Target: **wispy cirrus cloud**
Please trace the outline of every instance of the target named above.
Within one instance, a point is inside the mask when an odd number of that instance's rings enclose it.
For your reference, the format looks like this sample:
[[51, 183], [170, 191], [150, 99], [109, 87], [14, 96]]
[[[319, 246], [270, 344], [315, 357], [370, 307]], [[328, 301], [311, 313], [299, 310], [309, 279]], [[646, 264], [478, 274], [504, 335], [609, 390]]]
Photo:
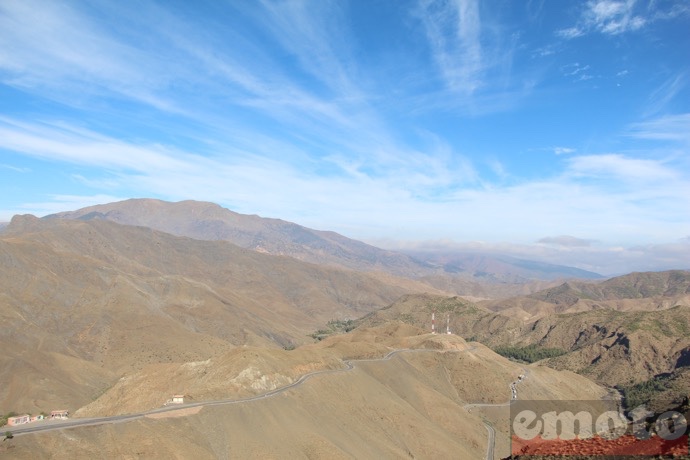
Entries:
[[552, 148], [555, 155], [564, 155], [571, 154], [576, 152], [576, 149], [568, 147], [557, 146]]
[[630, 126], [627, 134], [632, 137], [651, 140], [679, 142], [687, 147], [690, 143], [690, 113], [680, 113], [682, 114], [667, 115], [641, 122], [634, 123]]
[[520, 105], [533, 91], [543, 77], [543, 64], [517, 69], [514, 65], [514, 59], [524, 45], [521, 41], [521, 34], [505, 27], [501, 23], [498, 11], [487, 8], [483, 2], [476, 0], [423, 0], [412, 11], [412, 17], [420, 26], [428, 46], [430, 61], [429, 65], [437, 74], [432, 84], [416, 95], [411, 101], [408, 110], [421, 112], [438, 110], [460, 112], [473, 117], [509, 111]]
[[262, 12], [255, 16], [269, 30], [285, 49], [295, 56], [303, 69], [336, 95], [350, 101], [360, 99], [361, 95], [355, 82], [357, 71], [349, 44], [352, 40], [349, 31], [344, 27], [345, 21], [341, 3], [326, 0], [315, 4], [303, 1], [275, 3], [266, 1], [261, 2]]
[[665, 6], [660, 6], [655, 2], [643, 3], [636, 0], [589, 0], [585, 5], [576, 24], [570, 27], [558, 30], [557, 35], [565, 39], [573, 39], [593, 32], [609, 35], [618, 35], [639, 30], [656, 21], [671, 19], [688, 12], [688, 8], [677, 5]]
[[61, 123], [50, 123], [44, 124], [19, 121], [0, 116], [0, 148], [2, 148], [38, 158], [61, 161], [74, 164], [93, 165], [101, 167], [140, 172], [158, 169], [175, 170], [186, 170], [196, 162], [192, 159], [186, 161], [178, 159], [180, 152], [173, 153], [171, 149], [156, 145], [144, 147], [111, 138], [86, 129]]
[[624, 182], [632, 181], [636, 182], [643, 181], [662, 181], [680, 179], [681, 177], [674, 169], [665, 165], [659, 160], [631, 158], [621, 154], [601, 154], [599, 155], [583, 155], [573, 157], [567, 160], [569, 174], [579, 177], [594, 177], [598, 179], [616, 178]]
[[[37, 2], [28, 0], [3, 2], [0, 8], [0, 70], [4, 70], [0, 77], [5, 84], [40, 92], [45, 95], [65, 101], [76, 94], [81, 95], [80, 99], [89, 94], [101, 96], [115, 96], [129, 99], [164, 110], [175, 110], [175, 103], [161, 95], [160, 89], [170, 83], [164, 74], [146, 72], [161, 66], [160, 58], [146, 53], [136, 47], [125, 44], [111, 36], [90, 17], [67, 3]], [[68, 94], [64, 98], [61, 93]]]
[[684, 72], [679, 74], [671, 76], [652, 92], [649, 97], [649, 104], [645, 111], [645, 117], [653, 116], [667, 110], [667, 108], [671, 102], [675, 100], [680, 92], [684, 89], [687, 84], [687, 73]]
[[422, 3], [419, 14], [425, 29], [434, 60], [448, 88], [454, 91], [466, 94], [472, 94], [481, 87], [487, 66], [481, 41], [482, 26], [479, 8], [479, 3], [475, 0], [429, 0]]
[[0, 164], [0, 168], [2, 168], [10, 170], [17, 172], [22, 173], [30, 172], [30, 169], [25, 167], [19, 167], [7, 164]]
[[572, 27], [560, 30], [557, 33], [561, 38], [572, 39], [593, 31], [605, 34], [616, 35], [626, 32], [638, 30], [646, 24], [647, 20], [644, 16], [635, 13], [635, 0], [626, 0], [622, 1], [612, 0], [598, 0], [587, 2], [580, 19], [577, 25]]

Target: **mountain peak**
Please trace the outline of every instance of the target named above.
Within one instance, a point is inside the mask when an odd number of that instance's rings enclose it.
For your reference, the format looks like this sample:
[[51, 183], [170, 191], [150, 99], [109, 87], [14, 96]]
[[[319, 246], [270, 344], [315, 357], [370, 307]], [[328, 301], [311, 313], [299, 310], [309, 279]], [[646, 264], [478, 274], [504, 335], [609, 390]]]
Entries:
[[287, 221], [237, 213], [210, 202], [187, 200], [174, 203], [153, 199], [138, 198], [118, 202], [87, 207], [76, 211], [55, 214], [45, 217], [52, 219], [56, 218], [81, 220], [104, 219], [127, 225], [144, 226], [175, 235], [210, 241], [225, 240], [244, 248], [276, 255], [284, 255], [312, 263], [364, 271], [384, 271], [396, 275], [415, 277], [430, 273], [430, 267], [406, 255], [377, 248], [330, 231], [315, 230]]

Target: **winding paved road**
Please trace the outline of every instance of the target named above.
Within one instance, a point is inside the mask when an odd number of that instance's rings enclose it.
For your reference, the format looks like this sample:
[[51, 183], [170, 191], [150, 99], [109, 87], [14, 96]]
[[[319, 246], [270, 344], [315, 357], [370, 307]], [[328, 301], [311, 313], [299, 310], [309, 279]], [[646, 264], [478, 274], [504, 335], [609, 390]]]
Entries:
[[[523, 368], [523, 378], [511, 383], [509, 386], [511, 390], [511, 399], [504, 403], [497, 403], [493, 404], [489, 403], [475, 403], [465, 404], [463, 407], [469, 411], [473, 408], [478, 407], [495, 407], [510, 406], [513, 401], [517, 400], [517, 391], [513, 394], [512, 390], [517, 387], [518, 384], [523, 382], [527, 377], [529, 373], [529, 369]], [[493, 460], [495, 447], [495, 437], [496, 433], [494, 428], [487, 420], [482, 420], [488, 432], [487, 451], [486, 460]]]
[[[477, 348], [473, 346], [464, 350], [409, 349], [398, 349], [390, 352], [381, 358], [345, 360], [343, 368], [314, 371], [303, 375], [293, 382], [287, 385], [256, 396], [238, 399], [229, 399], [205, 401], [167, 406], [137, 413], [104, 417], [74, 419], [55, 421], [50, 420], [43, 422], [39, 425], [14, 428], [10, 430], [13, 435], [17, 435], [67, 429], [69, 428], [127, 422], [151, 415], [198, 407], [229, 405], [251, 402], [271, 397], [287, 391], [304, 383], [314, 376], [352, 371], [357, 363], [386, 361], [401, 353], [417, 353], [421, 352], [450, 353], [470, 352]], [[487, 451], [486, 460], [493, 460], [495, 440], [495, 430], [488, 422], [483, 421], [488, 432]], [[474, 407], [503, 406], [510, 405], [510, 401], [506, 403], [492, 404], [478, 403], [463, 406], [467, 409]]]
[[488, 432], [487, 444], [487, 448], [486, 459], [489, 460], [493, 460], [494, 456], [495, 440], [495, 435], [496, 433], [494, 428], [491, 424], [484, 420], [484, 425]]

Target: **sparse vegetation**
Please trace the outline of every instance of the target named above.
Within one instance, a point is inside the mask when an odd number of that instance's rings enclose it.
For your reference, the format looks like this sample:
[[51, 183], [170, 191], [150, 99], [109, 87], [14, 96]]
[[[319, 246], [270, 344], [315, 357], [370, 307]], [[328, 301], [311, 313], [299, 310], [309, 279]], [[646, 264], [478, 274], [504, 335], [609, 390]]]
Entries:
[[455, 297], [441, 299], [431, 302], [426, 306], [429, 311], [435, 310], [438, 313], [455, 312], [455, 313], [459, 312], [463, 314], [474, 314], [478, 312], [478, 310], [474, 305], [455, 296]]
[[12, 432], [11, 431], [7, 431], [5, 434], [5, 440], [12, 439], [14, 436]]
[[407, 324], [415, 324], [415, 320], [414, 316], [408, 313], [401, 313], [396, 319]]
[[327, 323], [327, 329], [320, 329], [309, 335], [311, 337], [319, 341], [323, 340], [324, 338], [334, 334], [347, 333], [354, 329], [357, 325], [353, 319], [349, 319], [347, 320], [332, 320]]
[[538, 361], [543, 359], [556, 357], [566, 354], [568, 351], [556, 348], [544, 348], [534, 344], [523, 347], [509, 346], [499, 346], [494, 349], [495, 352], [503, 356], [520, 361], [530, 363]]
[[646, 381], [631, 385], [621, 387], [620, 389], [624, 397], [624, 402], [626, 409], [632, 409], [642, 404], [646, 404], [659, 394], [667, 390], [671, 389], [673, 385], [673, 381], [670, 374], [663, 374], [665, 375], [656, 376]]
[[4, 426], [7, 425], [8, 419], [17, 415], [19, 414], [15, 413], [17, 412], [11, 411], [4, 415], [0, 415], [0, 426]]

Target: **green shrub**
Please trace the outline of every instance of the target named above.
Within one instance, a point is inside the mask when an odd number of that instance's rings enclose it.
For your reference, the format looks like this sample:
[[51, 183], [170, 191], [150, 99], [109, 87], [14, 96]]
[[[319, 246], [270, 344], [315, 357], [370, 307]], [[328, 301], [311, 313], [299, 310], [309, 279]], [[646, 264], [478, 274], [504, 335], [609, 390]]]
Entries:
[[567, 353], [567, 351], [556, 348], [544, 348], [535, 344], [534, 344], [523, 347], [511, 346], [500, 346], [494, 349], [495, 352], [505, 357], [529, 363], [535, 362], [543, 359], [556, 357]]

